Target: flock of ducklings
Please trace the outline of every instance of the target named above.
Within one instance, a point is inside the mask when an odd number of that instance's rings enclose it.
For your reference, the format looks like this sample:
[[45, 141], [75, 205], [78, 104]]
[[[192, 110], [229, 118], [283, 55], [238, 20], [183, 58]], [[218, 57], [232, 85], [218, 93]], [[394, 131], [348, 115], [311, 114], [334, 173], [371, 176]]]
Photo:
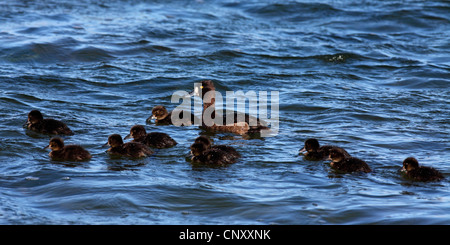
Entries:
[[[173, 147], [178, 143], [166, 133], [156, 132], [147, 133], [143, 125], [135, 125], [130, 130], [130, 134], [123, 139], [133, 138], [132, 141], [125, 143], [119, 134], [113, 134], [109, 136], [106, 145], [110, 147], [107, 152], [112, 155], [116, 155], [134, 158], [148, 157], [154, 153], [153, 148], [159, 149]], [[303, 147], [299, 153], [303, 155], [306, 160], [313, 161], [317, 161], [330, 160], [330, 167], [341, 172], [361, 172], [368, 173], [372, 171], [368, 164], [365, 161], [350, 155], [345, 149], [335, 146], [328, 145], [320, 146], [318, 140], [312, 138], [306, 140]], [[190, 147], [191, 158], [192, 162], [213, 166], [223, 166], [237, 162], [241, 156], [239, 152], [231, 146], [223, 145], [213, 145], [207, 136], [199, 136]], [[63, 122], [53, 119], [44, 119], [40, 111], [36, 110], [32, 110], [28, 115], [28, 119], [26, 124], [26, 128], [40, 133], [52, 135], [73, 135], [72, 130]], [[53, 160], [82, 161], [86, 161], [92, 158], [90, 153], [82, 147], [78, 145], [65, 145], [61, 137], [56, 136], [51, 138], [49, 144], [46, 148], [52, 149], [49, 155]], [[420, 166], [417, 160], [413, 157], [408, 157], [403, 162], [402, 173], [408, 178], [415, 181], [439, 181], [445, 177], [437, 170], [430, 167]], [[154, 119], [156, 124], [172, 124], [171, 119], [171, 112], [169, 113], [164, 106], [155, 106], [152, 111], [152, 116], [147, 119], [147, 122]], [[242, 134], [243, 129], [236, 120], [234, 125], [220, 126], [215, 126], [205, 127], [214, 131], [234, 132]], [[214, 85], [210, 80], [202, 81], [201, 89], [205, 92], [214, 90]], [[250, 129], [247, 125], [244, 133], [254, 133], [256, 129]], [[194, 122], [194, 117], [191, 113], [191, 122]], [[248, 124], [248, 115], [245, 120]]]

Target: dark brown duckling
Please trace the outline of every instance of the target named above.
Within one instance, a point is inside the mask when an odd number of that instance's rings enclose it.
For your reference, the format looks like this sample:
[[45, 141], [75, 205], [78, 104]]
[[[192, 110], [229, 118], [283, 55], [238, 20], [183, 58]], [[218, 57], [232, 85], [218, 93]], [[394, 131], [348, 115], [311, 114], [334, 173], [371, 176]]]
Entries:
[[45, 134], [60, 135], [72, 135], [74, 134], [68, 126], [64, 123], [60, 121], [53, 119], [44, 119], [40, 111], [36, 110], [32, 110], [28, 115], [28, 121], [27, 119], [26, 127], [30, 130]]
[[44, 149], [50, 148], [52, 150], [49, 154], [53, 161], [54, 160], [80, 161], [85, 161], [91, 159], [91, 154], [86, 150], [82, 147], [78, 145], [64, 145], [64, 142], [62, 138], [57, 137], [53, 137], [50, 141], [48, 146]]
[[241, 157], [240, 153], [234, 148], [230, 146], [224, 145], [212, 145], [212, 143], [209, 138], [208, 138], [205, 136], [200, 136], [196, 138], [194, 143], [204, 143], [208, 150], [209, 149], [218, 149], [227, 153], [230, 157], [234, 157], [236, 159]]
[[[187, 126], [194, 125], [195, 121], [195, 117], [192, 113], [185, 111], [181, 110], [179, 116], [179, 118], [175, 119], [180, 121], [175, 122], [172, 121], [172, 113], [175, 111], [168, 112], [166, 108], [161, 105], [157, 105], [159, 106], [155, 106], [152, 110], [152, 116], [149, 117], [146, 121], [147, 123], [154, 119], [156, 124], [161, 125], [174, 125], [174, 124], [178, 125]], [[189, 119], [185, 120], [183, 116], [186, 112]]]
[[402, 172], [404, 172], [406, 177], [415, 181], [439, 181], [443, 179], [444, 179], [444, 177], [441, 172], [431, 167], [421, 166], [419, 166], [418, 160], [413, 157], [408, 157], [403, 161], [403, 165]]
[[346, 154], [344, 150], [340, 148], [331, 148], [330, 151], [329, 160], [331, 160], [330, 166], [334, 169], [339, 171], [346, 172], [363, 172], [368, 173], [372, 171], [366, 162], [358, 158], [354, 157], [346, 157]]
[[209, 148], [208, 147], [208, 146], [203, 143], [195, 143], [190, 146], [192, 156], [193, 156], [191, 160], [195, 163], [199, 163], [212, 166], [223, 166], [231, 164], [236, 162], [236, 158], [225, 152], [219, 149]]
[[[260, 134], [262, 130], [270, 130], [270, 128], [266, 126], [265, 122], [253, 117], [246, 113], [242, 113], [234, 111], [224, 111], [221, 113], [215, 110], [215, 88], [214, 83], [210, 80], [203, 80], [200, 86], [195, 87], [191, 95], [201, 97], [203, 102], [202, 123], [201, 129], [202, 128], [209, 131], [216, 131], [233, 133], [241, 135], [256, 135]], [[215, 122], [215, 117], [220, 115], [218, 113], [222, 114], [222, 121], [219, 123]], [[206, 118], [211, 118], [213, 120], [206, 121]], [[205, 118], [206, 110], [208, 114]]]
[[144, 126], [140, 125], [134, 125], [130, 130], [130, 134], [125, 137], [124, 139], [133, 138], [133, 142], [139, 142], [153, 148], [159, 148], [157, 149], [165, 148], [169, 148], [174, 146], [178, 143], [166, 133], [156, 132], [152, 132], [147, 134], [145, 129]]
[[[336, 146], [328, 145], [320, 146], [320, 145], [317, 139], [312, 138], [305, 140], [304, 147], [298, 152], [301, 153], [306, 152], [304, 155], [305, 159], [312, 161], [316, 161], [323, 160], [327, 159], [329, 157], [330, 151], [333, 148], [337, 148]], [[350, 157], [350, 155], [347, 151], [342, 148], [340, 148], [345, 155], [345, 157]]]
[[105, 144], [111, 146], [107, 151], [109, 154], [116, 155], [124, 156], [134, 158], [148, 157], [154, 153], [150, 148], [143, 144], [138, 142], [132, 142], [124, 143], [121, 136], [117, 134], [113, 134], [108, 137], [108, 142]]

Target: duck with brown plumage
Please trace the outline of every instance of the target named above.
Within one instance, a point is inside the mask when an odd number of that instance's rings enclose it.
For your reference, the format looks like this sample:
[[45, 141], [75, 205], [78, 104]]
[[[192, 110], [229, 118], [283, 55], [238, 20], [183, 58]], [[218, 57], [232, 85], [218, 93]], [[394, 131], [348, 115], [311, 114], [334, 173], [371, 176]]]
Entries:
[[32, 110], [28, 115], [28, 119], [25, 125], [27, 129], [40, 133], [46, 134], [57, 135], [75, 135], [72, 131], [66, 124], [61, 121], [54, 119], [52, 119], [44, 118], [42, 114], [39, 110]]
[[133, 158], [138, 158], [147, 157], [153, 154], [154, 152], [147, 146], [141, 143], [137, 142], [130, 142], [124, 143], [121, 136], [118, 134], [113, 134], [108, 137], [108, 142], [104, 145], [109, 145], [110, 147], [107, 151], [109, 154], [119, 156], [123, 156]]
[[344, 172], [348, 173], [355, 172], [362, 172], [367, 173], [372, 172], [372, 171], [368, 164], [363, 160], [355, 157], [347, 156], [348, 152], [347, 154], [342, 148], [335, 147], [335, 148], [330, 149], [329, 158], [330, 161], [331, 159], [330, 167], [340, 172]]
[[[224, 110], [220, 112], [215, 108], [216, 96], [215, 92], [216, 92], [214, 84], [211, 80], [204, 80], [194, 87], [193, 95], [201, 98], [203, 103], [202, 120], [202, 124], [201, 128], [209, 131], [234, 133], [240, 135], [260, 135], [262, 130], [269, 130], [270, 128], [266, 126], [265, 122], [248, 114], [234, 111], [228, 111]], [[219, 119], [221, 115], [223, 119]]]
[[77, 145], [65, 145], [63, 139], [59, 137], [53, 137], [50, 141], [48, 146], [45, 147], [46, 150], [48, 148], [52, 150], [49, 154], [49, 155], [52, 159], [53, 160], [60, 160], [65, 161], [63, 160], [74, 161], [86, 161], [90, 159], [92, 157], [90, 153], [81, 146]]
[[443, 179], [445, 179], [444, 178], [443, 174], [439, 171], [431, 167], [423, 166], [419, 166], [419, 163], [417, 159], [413, 157], [407, 157], [403, 162], [403, 167], [401, 171], [405, 176], [407, 178], [414, 181], [420, 181], [424, 182], [429, 181], [439, 181]]

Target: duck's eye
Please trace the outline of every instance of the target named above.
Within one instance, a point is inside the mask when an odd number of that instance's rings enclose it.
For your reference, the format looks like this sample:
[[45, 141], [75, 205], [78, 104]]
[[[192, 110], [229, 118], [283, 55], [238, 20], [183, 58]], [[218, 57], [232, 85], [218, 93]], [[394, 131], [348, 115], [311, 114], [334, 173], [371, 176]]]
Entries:
[[203, 86], [199, 86], [201, 87], [202, 90], [203, 88]]

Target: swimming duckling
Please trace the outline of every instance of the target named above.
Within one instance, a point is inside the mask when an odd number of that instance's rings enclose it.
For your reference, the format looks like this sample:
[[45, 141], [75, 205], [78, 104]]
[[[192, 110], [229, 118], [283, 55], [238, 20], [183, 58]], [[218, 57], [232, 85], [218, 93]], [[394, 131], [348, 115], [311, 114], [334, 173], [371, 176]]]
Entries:
[[[301, 153], [306, 152], [304, 155], [307, 160], [314, 161], [322, 160], [327, 159], [330, 153], [330, 149], [334, 148], [333, 147], [337, 148], [336, 146], [328, 145], [320, 146], [320, 145], [317, 139], [312, 138], [305, 140], [304, 147], [298, 152]], [[350, 157], [350, 154], [346, 151], [344, 149], [340, 148], [345, 155], [345, 157]]]
[[[210, 80], [203, 80], [200, 86], [196, 86], [191, 94], [202, 98], [203, 103], [202, 122], [201, 128], [211, 131], [217, 131], [234, 133], [239, 135], [260, 134], [262, 130], [269, 130], [269, 127], [265, 126], [265, 122], [253, 117], [246, 113], [242, 113], [234, 111], [216, 111], [215, 106], [215, 88], [214, 83]], [[216, 116], [220, 116], [222, 113], [222, 122], [219, 123], [215, 122]], [[227, 117], [232, 122], [227, 125]], [[208, 115], [204, 116], [206, 111]]]
[[153, 148], [168, 148], [177, 145], [177, 142], [167, 134], [166, 133], [156, 132], [152, 132], [147, 134], [145, 129], [144, 126], [140, 125], [134, 125], [130, 130], [130, 134], [125, 137], [124, 139], [133, 138], [133, 142], [139, 142]]
[[[152, 109], [152, 116], [149, 117], [145, 122], [149, 122], [153, 119], [155, 119], [155, 123], [159, 125], [171, 125], [175, 124], [172, 121], [172, 115], [173, 111], [169, 112], [167, 110], [164, 106], [160, 105], [156, 106]], [[195, 117], [192, 113], [188, 112], [187, 113], [189, 119], [187, 120], [183, 119], [183, 114], [187, 112], [181, 110], [179, 116], [181, 118], [176, 118], [179, 119], [179, 124], [182, 125], [186, 126], [193, 125], [195, 121]]]
[[431, 167], [421, 166], [419, 166], [418, 160], [413, 157], [408, 157], [403, 161], [403, 165], [402, 172], [404, 172], [406, 176], [407, 177], [413, 180], [418, 181], [438, 181], [443, 179], [445, 177], [439, 171]]
[[330, 164], [331, 167], [339, 171], [348, 172], [363, 172], [368, 173], [372, 171], [365, 161], [362, 160], [358, 158], [352, 157], [346, 157], [346, 155], [345, 150], [344, 150], [340, 148], [331, 148], [330, 151], [329, 159], [327, 160], [333, 160]]
[[240, 157], [241, 157], [240, 153], [236, 151], [236, 149], [230, 146], [224, 145], [212, 145], [212, 143], [209, 138], [208, 138], [205, 136], [200, 136], [196, 138], [194, 143], [204, 143], [208, 150], [209, 149], [218, 149], [227, 153], [230, 157], [234, 157], [236, 159]]
[[89, 152], [82, 147], [78, 145], [66, 145], [65, 147], [63, 139], [58, 137], [53, 137], [50, 141], [48, 146], [45, 147], [45, 149], [49, 148], [52, 150], [49, 154], [50, 157], [54, 160], [58, 160], [79, 161], [85, 161], [91, 159], [91, 156]]
[[152, 150], [145, 145], [141, 143], [137, 142], [133, 142], [123, 143], [122, 137], [118, 134], [113, 134], [108, 137], [108, 142], [104, 145], [108, 145], [112, 147], [107, 150], [108, 154], [125, 156], [133, 158], [137, 158], [150, 156], [153, 152]]
[[62, 135], [72, 135], [74, 134], [65, 123], [62, 122], [54, 119], [44, 119], [40, 111], [36, 110], [32, 110], [28, 115], [28, 119], [26, 124], [25, 124], [28, 129], [31, 130], [41, 133], [47, 134]]
[[195, 143], [190, 146], [192, 157], [191, 161], [199, 163], [214, 166], [223, 166], [234, 163], [236, 162], [236, 158], [219, 149], [209, 148], [208, 147], [208, 146], [203, 143]]

